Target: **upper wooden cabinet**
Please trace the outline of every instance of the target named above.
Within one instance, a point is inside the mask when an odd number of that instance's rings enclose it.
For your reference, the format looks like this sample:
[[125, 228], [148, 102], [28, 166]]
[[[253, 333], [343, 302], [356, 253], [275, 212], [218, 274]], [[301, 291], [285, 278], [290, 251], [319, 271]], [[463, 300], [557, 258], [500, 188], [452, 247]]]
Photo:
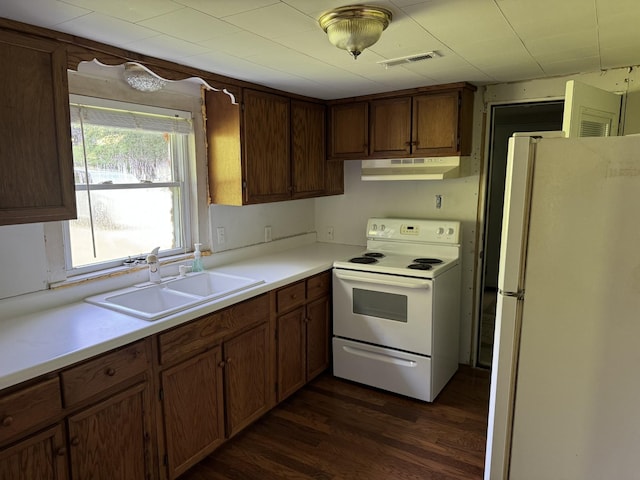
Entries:
[[0, 30], [0, 63], [6, 67], [0, 79], [0, 225], [42, 222], [75, 218], [76, 214], [69, 112], [66, 47], [58, 42]]
[[244, 155], [245, 185], [247, 203], [260, 203], [286, 200], [291, 197], [290, 138], [290, 104], [288, 98], [253, 90], [245, 89], [243, 93]]
[[350, 103], [332, 105], [329, 110], [329, 158], [334, 159], [360, 159], [368, 156], [369, 146], [369, 131], [368, 102], [354, 102]]
[[412, 97], [399, 97], [374, 101], [370, 102], [370, 156], [406, 156], [412, 153], [411, 144], [411, 119]]
[[210, 196], [213, 203], [232, 205], [256, 204], [342, 193], [342, 177], [335, 170], [326, 167], [325, 105], [317, 103], [291, 99], [287, 97], [249, 89], [244, 89], [233, 92], [238, 103], [233, 103], [229, 95], [223, 92], [205, 91]]
[[[471, 114], [466, 111], [473, 107], [473, 93], [466, 90], [437, 93], [415, 96], [412, 100], [412, 128], [411, 141], [412, 155], [427, 156], [466, 155], [470, 154], [471, 138]], [[468, 124], [461, 125], [461, 118], [468, 119]], [[465, 104], [463, 109], [463, 99]]]
[[469, 155], [471, 150], [473, 95], [476, 87], [466, 84], [453, 84], [401, 92], [396, 92], [366, 97], [366, 101], [357, 99], [353, 102], [334, 104], [330, 106], [330, 147], [329, 158], [357, 159]]
[[326, 189], [327, 177], [325, 166], [327, 162], [325, 144], [326, 139], [325, 128], [325, 105], [297, 100], [291, 100], [291, 165], [293, 181], [293, 198], [303, 198], [323, 195]]
[[235, 92], [236, 104], [225, 92], [207, 91], [205, 95], [210, 194], [213, 203], [240, 205], [285, 200], [291, 197], [290, 157], [289, 98], [247, 89]]

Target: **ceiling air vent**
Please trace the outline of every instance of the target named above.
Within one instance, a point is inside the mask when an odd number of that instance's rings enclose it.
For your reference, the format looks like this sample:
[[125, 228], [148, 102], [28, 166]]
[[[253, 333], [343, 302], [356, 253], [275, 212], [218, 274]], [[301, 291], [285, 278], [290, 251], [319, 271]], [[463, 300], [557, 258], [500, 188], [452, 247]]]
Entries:
[[409, 56], [386, 60], [377, 62], [378, 64], [382, 65], [386, 68], [406, 64], [414, 63], [430, 59], [431, 59], [443, 56], [441, 54], [435, 51], [417, 54]]

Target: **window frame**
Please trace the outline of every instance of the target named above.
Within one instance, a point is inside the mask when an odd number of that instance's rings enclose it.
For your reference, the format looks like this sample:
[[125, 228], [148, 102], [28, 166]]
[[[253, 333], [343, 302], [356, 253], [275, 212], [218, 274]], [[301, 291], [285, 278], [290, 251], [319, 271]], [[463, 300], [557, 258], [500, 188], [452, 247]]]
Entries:
[[[180, 180], [172, 182], [167, 182], [131, 184], [96, 184], [85, 190], [106, 190], [146, 188], [178, 188], [180, 193], [174, 200], [174, 208], [179, 207], [181, 214], [179, 220], [174, 220], [174, 228], [182, 243], [182, 247], [162, 250], [158, 253], [161, 258], [189, 252], [193, 237], [191, 222], [192, 216], [192, 186], [191, 171], [193, 148], [195, 141], [194, 128], [190, 134], [171, 133], [172, 165], [174, 177]], [[188, 111], [142, 104], [133, 102], [107, 99], [87, 95], [69, 94], [69, 103], [95, 107], [112, 108], [135, 112], [185, 118], [193, 122], [192, 112]], [[64, 266], [67, 278], [99, 272], [123, 266], [123, 262], [130, 258], [134, 258], [144, 252], [124, 252], [124, 256], [111, 261], [99, 262], [76, 267], [72, 265], [70, 228], [69, 221], [64, 221], [62, 234], [64, 257]], [[149, 251], [156, 246], [149, 245]], [[176, 162], [177, 157], [180, 161]]]

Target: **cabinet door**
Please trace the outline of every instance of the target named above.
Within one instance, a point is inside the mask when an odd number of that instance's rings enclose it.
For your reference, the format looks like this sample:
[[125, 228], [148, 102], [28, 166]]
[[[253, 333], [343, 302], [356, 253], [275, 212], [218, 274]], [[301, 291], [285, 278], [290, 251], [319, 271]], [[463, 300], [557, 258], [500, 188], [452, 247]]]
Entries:
[[64, 480], [68, 478], [67, 471], [67, 463], [65, 443], [62, 426], [59, 425], [40, 433], [32, 436], [5, 450], [0, 451], [0, 480]]
[[245, 203], [260, 203], [286, 200], [291, 197], [290, 145], [290, 107], [288, 98], [262, 92], [245, 89], [243, 94], [244, 110], [243, 109], [244, 129], [243, 141], [244, 145], [245, 172], [244, 179], [246, 183], [245, 196]]
[[344, 194], [344, 161], [335, 160], [333, 161], [328, 161], [326, 165], [327, 174], [326, 178], [327, 180], [326, 184], [325, 195], [339, 195]]
[[393, 157], [406, 156], [411, 153], [411, 110], [412, 106], [411, 97], [401, 97], [389, 99], [378, 100], [370, 102], [370, 155], [377, 157]]
[[368, 157], [369, 147], [368, 106], [368, 102], [358, 102], [354, 103], [332, 105], [329, 110], [330, 119], [329, 124], [330, 128], [329, 137], [329, 157], [335, 159], [362, 159]]
[[278, 401], [281, 401], [304, 385], [306, 380], [305, 326], [306, 320], [304, 307], [300, 307], [287, 314], [277, 317], [277, 388]]
[[459, 153], [459, 133], [458, 129], [459, 93], [455, 92], [437, 93], [415, 96], [413, 100], [413, 125], [412, 138], [414, 155], [434, 156], [443, 155], [454, 155]]
[[269, 332], [268, 321], [256, 327], [229, 340], [224, 343], [225, 392], [226, 408], [227, 435], [231, 437], [266, 412], [269, 406], [269, 398], [271, 373], [269, 369], [270, 363]]
[[0, 99], [0, 225], [39, 222], [70, 219], [76, 216], [69, 110], [66, 50], [64, 46], [56, 42], [24, 36], [9, 31], [0, 31], [0, 62], [5, 68], [1, 83]]
[[326, 155], [325, 147], [326, 143], [325, 126], [325, 105], [299, 101], [291, 101], [291, 136], [292, 152], [291, 162], [293, 181], [293, 198], [302, 198], [322, 195], [325, 191], [326, 175], [325, 171]]
[[306, 370], [307, 382], [328, 368], [329, 367], [329, 344], [330, 304], [329, 297], [323, 297], [311, 302], [307, 306], [306, 341], [307, 351]]
[[67, 419], [70, 445], [70, 455], [71, 477], [75, 480], [153, 479], [151, 447], [150, 442], [150, 404], [147, 384], [143, 383], [130, 388]]
[[168, 475], [170, 479], [174, 479], [214, 450], [224, 439], [222, 370], [221, 365], [222, 356], [220, 348], [216, 348], [165, 371], [161, 375]]

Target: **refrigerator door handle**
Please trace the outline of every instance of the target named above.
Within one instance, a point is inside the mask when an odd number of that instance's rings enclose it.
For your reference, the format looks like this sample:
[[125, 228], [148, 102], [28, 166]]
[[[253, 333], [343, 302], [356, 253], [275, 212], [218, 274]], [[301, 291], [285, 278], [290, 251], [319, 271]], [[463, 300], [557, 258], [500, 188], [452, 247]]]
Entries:
[[524, 290], [520, 290], [516, 292], [508, 291], [504, 291], [500, 289], [498, 289], [498, 293], [501, 295], [508, 297], [513, 297], [519, 300], [523, 300], [524, 298]]

